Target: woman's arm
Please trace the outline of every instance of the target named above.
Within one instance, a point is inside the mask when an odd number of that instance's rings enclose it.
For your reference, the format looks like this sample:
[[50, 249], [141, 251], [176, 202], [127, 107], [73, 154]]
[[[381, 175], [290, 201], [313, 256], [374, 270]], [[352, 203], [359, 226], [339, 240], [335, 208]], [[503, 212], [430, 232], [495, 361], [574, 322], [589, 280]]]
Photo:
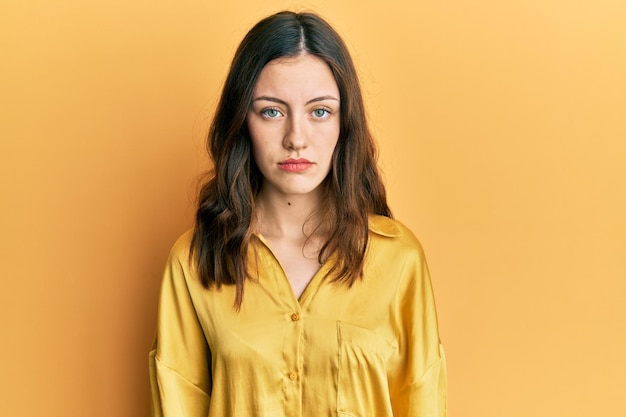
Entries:
[[211, 386], [211, 373], [210, 352], [193, 304], [188, 283], [190, 278], [188, 256], [188, 239], [183, 236], [172, 249], [164, 275], [160, 296], [157, 331], [153, 349], [150, 353], [150, 369], [152, 404], [152, 416], [157, 417], [207, 417], [209, 409]]
[[443, 349], [440, 342], [435, 304], [429, 273], [421, 247], [416, 253], [410, 254], [404, 269], [403, 283], [399, 286], [396, 301], [395, 314], [398, 336], [398, 352], [391, 359], [390, 387], [392, 391], [392, 405], [394, 416], [427, 417], [446, 417], [447, 385], [446, 363]]

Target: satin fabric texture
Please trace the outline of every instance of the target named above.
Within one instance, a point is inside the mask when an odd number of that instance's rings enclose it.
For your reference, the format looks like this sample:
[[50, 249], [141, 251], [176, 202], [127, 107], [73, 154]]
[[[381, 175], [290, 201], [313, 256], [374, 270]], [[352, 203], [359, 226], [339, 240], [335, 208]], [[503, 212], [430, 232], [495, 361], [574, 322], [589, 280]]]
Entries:
[[241, 311], [234, 310], [235, 286], [205, 289], [201, 284], [189, 255], [192, 232], [187, 232], [175, 243], [166, 266], [161, 290], [156, 338], [149, 356], [153, 417], [318, 417], [333, 416], [356, 417], [442, 417], [446, 415], [446, 393], [447, 387], [445, 358], [440, 341], [432, 286], [422, 247], [411, 231], [398, 221], [378, 215], [369, 218], [369, 239], [363, 276], [351, 286], [332, 282], [329, 274], [334, 258], [330, 257], [313, 278], [298, 300], [278, 261], [261, 235], [254, 236], [249, 247], [249, 271], [252, 278], [246, 281]]

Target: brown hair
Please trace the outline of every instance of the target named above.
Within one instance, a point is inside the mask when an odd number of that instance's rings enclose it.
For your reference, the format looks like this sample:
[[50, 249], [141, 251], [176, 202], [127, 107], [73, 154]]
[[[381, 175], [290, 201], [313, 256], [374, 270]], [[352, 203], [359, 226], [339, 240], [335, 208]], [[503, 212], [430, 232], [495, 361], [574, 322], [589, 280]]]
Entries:
[[248, 32], [235, 53], [209, 133], [207, 144], [208, 151], [214, 162], [213, 176], [200, 190], [191, 255], [195, 257], [201, 282], [206, 288], [228, 284], [236, 286], [235, 308], [240, 308], [243, 299], [244, 283], [247, 276], [247, 251], [252, 233], [251, 226], [256, 195], [260, 188], [263, 178], [252, 157], [251, 144], [246, 122], [246, 117], [252, 102], [253, 90], [260, 73], [267, 63], [278, 58], [295, 56], [306, 53], [319, 57], [329, 65], [340, 92], [340, 134], [333, 156], [331, 170], [322, 185], [328, 200], [321, 210], [330, 234], [319, 254], [320, 263], [332, 253], [337, 253], [338, 263], [330, 270], [335, 276], [334, 281], [345, 283], [350, 286], [361, 276], [368, 240], [368, 215], [377, 214], [392, 217], [386, 201], [385, 189], [378, 171], [374, 141], [368, 128], [363, 101], [356, 71], [346, 46], [334, 29], [320, 17], [311, 13], [297, 13], [284, 11], [270, 16], [260, 21]]

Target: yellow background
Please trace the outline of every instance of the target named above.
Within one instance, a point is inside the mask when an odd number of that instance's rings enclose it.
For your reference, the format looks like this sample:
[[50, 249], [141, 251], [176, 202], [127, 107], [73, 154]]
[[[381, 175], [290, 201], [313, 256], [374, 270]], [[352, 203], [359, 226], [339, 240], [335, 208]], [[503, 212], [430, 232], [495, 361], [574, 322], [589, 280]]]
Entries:
[[4, 0], [0, 6], [0, 277], [0, 414], [4, 416], [148, 416], [147, 354], [153, 334], [160, 277], [170, 244], [191, 223], [197, 178], [204, 168], [203, 138], [232, 54], [243, 35], [258, 18], [283, 8], [315, 9], [333, 23], [348, 42], [359, 70], [395, 214], [416, 232], [427, 251], [438, 302], [441, 332], [448, 356], [450, 417], [625, 416], [626, 358], [626, 4], [622, 0], [328, 1], [290, 1]]

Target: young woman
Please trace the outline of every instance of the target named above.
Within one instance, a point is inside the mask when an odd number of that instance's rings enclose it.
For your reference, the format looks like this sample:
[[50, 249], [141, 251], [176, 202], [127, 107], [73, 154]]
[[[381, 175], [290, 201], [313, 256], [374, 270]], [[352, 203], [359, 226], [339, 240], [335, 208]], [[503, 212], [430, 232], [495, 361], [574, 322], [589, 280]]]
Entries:
[[411, 231], [391, 217], [376, 162], [375, 147], [369, 131], [356, 72], [344, 42], [326, 22], [314, 14], [281, 12], [258, 22], [245, 37], [235, 55], [208, 137], [208, 148], [215, 165], [213, 175], [200, 192], [195, 228], [181, 237], [173, 247], [165, 274], [160, 299], [157, 336], [151, 358], [153, 414], [170, 417], [339, 416], [445, 416], [446, 399], [445, 360], [440, 346], [431, 283], [421, 247]]

